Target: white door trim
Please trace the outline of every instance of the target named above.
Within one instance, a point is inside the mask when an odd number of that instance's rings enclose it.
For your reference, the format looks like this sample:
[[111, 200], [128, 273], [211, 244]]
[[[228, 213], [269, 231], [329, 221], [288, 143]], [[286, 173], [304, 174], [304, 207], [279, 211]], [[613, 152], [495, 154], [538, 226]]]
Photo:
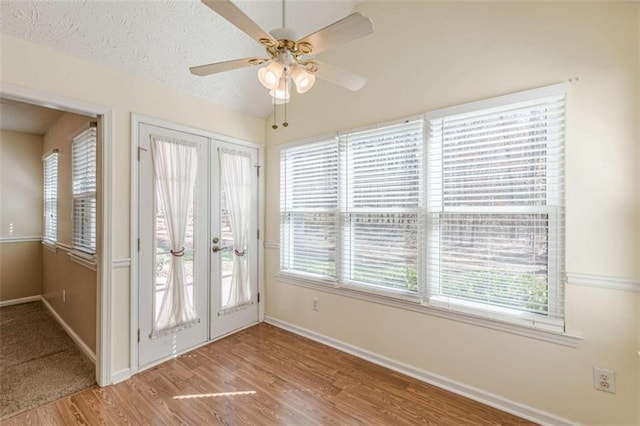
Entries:
[[101, 386], [106, 386], [112, 383], [111, 370], [112, 353], [111, 340], [112, 329], [111, 306], [112, 264], [112, 247], [113, 243], [112, 224], [112, 211], [113, 139], [113, 115], [111, 107], [86, 102], [9, 83], [4, 82], [0, 83], [0, 97], [13, 100], [90, 116], [102, 116], [102, 143], [99, 155], [101, 172], [99, 178], [98, 202], [102, 205], [98, 212], [98, 226], [100, 231], [98, 235], [97, 254], [98, 260], [97, 281], [96, 344], [96, 381]]
[[258, 246], [258, 285], [260, 296], [258, 307], [259, 321], [264, 321], [264, 297], [265, 293], [264, 282], [264, 249], [261, 243], [264, 237], [264, 147], [260, 144], [204, 130], [182, 125], [136, 113], [131, 113], [131, 215], [130, 219], [131, 239], [130, 245], [131, 249], [130, 288], [130, 310], [131, 314], [130, 329], [130, 374], [133, 375], [139, 372], [138, 349], [137, 335], [138, 331], [138, 290], [139, 286], [138, 279], [139, 260], [137, 247], [138, 243], [139, 196], [138, 189], [139, 170], [138, 155], [138, 146], [139, 142], [138, 129], [141, 123], [166, 128], [170, 130], [185, 132], [215, 140], [232, 143], [238, 145], [258, 149], [258, 160], [260, 168], [260, 178], [258, 184], [258, 221], [261, 237]]

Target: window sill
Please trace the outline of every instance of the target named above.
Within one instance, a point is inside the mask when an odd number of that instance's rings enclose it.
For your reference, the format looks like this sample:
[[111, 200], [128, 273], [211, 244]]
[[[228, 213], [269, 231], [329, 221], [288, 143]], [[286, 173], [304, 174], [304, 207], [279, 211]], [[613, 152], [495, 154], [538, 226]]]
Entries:
[[352, 298], [366, 301], [460, 322], [530, 338], [574, 348], [578, 346], [583, 339], [579, 336], [572, 335], [567, 333], [496, 318], [481, 314], [468, 312], [434, 304], [421, 303], [414, 298], [398, 297], [350, 288], [340, 287], [335, 281], [323, 280], [281, 272], [274, 275], [279, 283], [299, 286]]
[[94, 271], [98, 270], [97, 269], [97, 264], [95, 255], [91, 255], [77, 250], [70, 250], [68, 253], [70, 260], [78, 264]]
[[54, 253], [57, 253], [57, 247], [56, 243], [53, 243], [46, 241], [43, 240], [41, 243], [44, 248]]

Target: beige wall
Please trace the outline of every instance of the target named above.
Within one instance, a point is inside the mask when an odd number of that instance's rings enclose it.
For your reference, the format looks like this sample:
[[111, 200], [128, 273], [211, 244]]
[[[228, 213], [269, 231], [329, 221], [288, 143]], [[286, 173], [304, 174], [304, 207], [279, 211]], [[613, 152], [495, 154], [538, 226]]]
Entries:
[[[640, 84], [637, 84], [637, 109], [638, 117], [636, 121], [636, 126], [638, 137], [638, 164], [640, 164]], [[640, 292], [637, 297], [638, 301], [638, 316], [637, 321], [638, 325], [637, 329], [638, 333], [637, 348], [638, 362], [640, 365]], [[637, 15], [637, 22], [636, 31], [638, 42], [637, 57], [638, 65], [638, 69], [640, 69], [640, 12]], [[637, 406], [638, 414], [638, 419], [640, 419], [640, 390], [638, 394]], [[640, 366], [637, 371], [638, 379], [638, 388], [640, 389]], [[640, 167], [637, 167], [638, 176], [637, 178], [640, 183]], [[640, 246], [640, 225], [639, 227], [638, 243]], [[638, 257], [638, 263], [640, 263], [640, 254]]]
[[[96, 314], [97, 280], [96, 271], [71, 260], [67, 249], [60, 247], [53, 251], [43, 246], [42, 251], [42, 295], [64, 321], [94, 353], [96, 346]], [[57, 242], [72, 247], [73, 224], [72, 219], [72, 173], [71, 146], [73, 138], [88, 127], [92, 118], [75, 114], [65, 113], [52, 125], [44, 136], [43, 153], [58, 149], [58, 192], [57, 215]]]
[[30, 237], [37, 237], [41, 236], [42, 210], [42, 155], [43, 137], [39, 135], [3, 130], [0, 131], [0, 301], [4, 301], [38, 295], [41, 293], [41, 254], [39, 241], [21, 242], [12, 242], [13, 238]]
[[[6, 35], [0, 35], [0, 78], [5, 82], [109, 107], [113, 112], [113, 176], [112, 187], [113, 215], [110, 219], [113, 225], [113, 235], [107, 236], [113, 243], [112, 253], [114, 261], [130, 259], [130, 145], [131, 141], [130, 114], [134, 112], [259, 143], [264, 143], [264, 120], [220, 107], [205, 101], [181, 94], [174, 90], [158, 84], [149, 82], [125, 73]], [[114, 269], [111, 285], [112, 299], [112, 371], [117, 372], [129, 367], [130, 304], [129, 272], [127, 268]]]
[[[266, 119], [267, 149], [267, 241], [278, 242], [279, 143], [319, 135], [560, 82], [579, 76], [579, 83], [570, 86], [567, 117], [567, 272], [640, 279], [639, 148], [638, 119], [640, 112], [638, 84], [640, 76], [638, 25], [640, 4], [625, 3], [587, 3], [365, 2], [358, 9], [375, 22], [376, 34], [321, 55], [321, 59], [369, 77], [367, 87], [355, 94], [322, 82], [304, 96], [295, 96], [288, 108], [289, 127], [272, 131]], [[639, 424], [639, 303], [636, 293], [569, 285], [566, 292], [566, 330], [585, 339], [574, 349], [440, 318], [281, 283], [272, 276], [279, 270], [278, 250], [267, 250], [267, 315], [283, 320], [359, 347], [573, 421], [594, 424]], [[613, 395], [593, 390], [593, 365], [616, 370], [617, 393]], [[320, 298], [320, 312], [311, 311], [311, 298]]]
[[[42, 268], [43, 282], [42, 296], [66, 323], [95, 354], [96, 348], [96, 304], [97, 280], [95, 271], [73, 261], [66, 250], [58, 247], [55, 251], [42, 247]], [[63, 290], [67, 294], [63, 301]]]
[[42, 291], [42, 254], [40, 241], [30, 241], [28, 242], [0, 243], [0, 302], [5, 301], [40, 295]]
[[0, 130], [0, 203], [2, 207], [0, 211], [0, 237], [36, 237], [41, 235], [42, 229], [42, 155], [43, 137], [38, 135], [4, 130]]

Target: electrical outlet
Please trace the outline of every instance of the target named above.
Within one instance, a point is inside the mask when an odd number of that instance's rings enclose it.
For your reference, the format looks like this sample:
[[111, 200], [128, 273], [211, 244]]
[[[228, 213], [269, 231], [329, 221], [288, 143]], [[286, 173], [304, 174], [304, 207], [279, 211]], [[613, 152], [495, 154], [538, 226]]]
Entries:
[[63, 303], [66, 303], [66, 290], [62, 290], [62, 299]]
[[604, 368], [594, 367], [594, 386], [596, 390], [598, 390], [611, 393], [615, 393], [615, 372]]
[[317, 298], [313, 298], [312, 301], [312, 310], [315, 311], [319, 311], [319, 299]]

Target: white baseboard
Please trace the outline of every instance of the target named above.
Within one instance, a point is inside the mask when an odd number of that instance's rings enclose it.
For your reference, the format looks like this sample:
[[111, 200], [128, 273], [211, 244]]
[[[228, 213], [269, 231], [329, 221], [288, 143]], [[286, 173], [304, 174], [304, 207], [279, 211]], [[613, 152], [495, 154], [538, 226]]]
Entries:
[[58, 314], [51, 306], [44, 297], [41, 297], [42, 302], [46, 306], [53, 316], [63, 328], [66, 332], [85, 354], [91, 359], [94, 364], [96, 363], [96, 355], [82, 340], [71, 328]]
[[116, 384], [124, 381], [130, 378], [131, 376], [131, 370], [128, 368], [126, 368], [114, 373], [111, 377], [111, 384]]
[[570, 425], [575, 424], [567, 419], [515, 402], [494, 394], [412, 366], [346, 343], [330, 337], [298, 326], [272, 317], [267, 316], [264, 321], [275, 326], [318, 342], [376, 364], [390, 369], [473, 400], [543, 425]]
[[0, 301], [0, 307], [10, 306], [20, 304], [38, 301], [40, 301], [42, 296], [38, 295], [36, 296], [31, 296], [27, 297], [8, 300], [4, 301]]

